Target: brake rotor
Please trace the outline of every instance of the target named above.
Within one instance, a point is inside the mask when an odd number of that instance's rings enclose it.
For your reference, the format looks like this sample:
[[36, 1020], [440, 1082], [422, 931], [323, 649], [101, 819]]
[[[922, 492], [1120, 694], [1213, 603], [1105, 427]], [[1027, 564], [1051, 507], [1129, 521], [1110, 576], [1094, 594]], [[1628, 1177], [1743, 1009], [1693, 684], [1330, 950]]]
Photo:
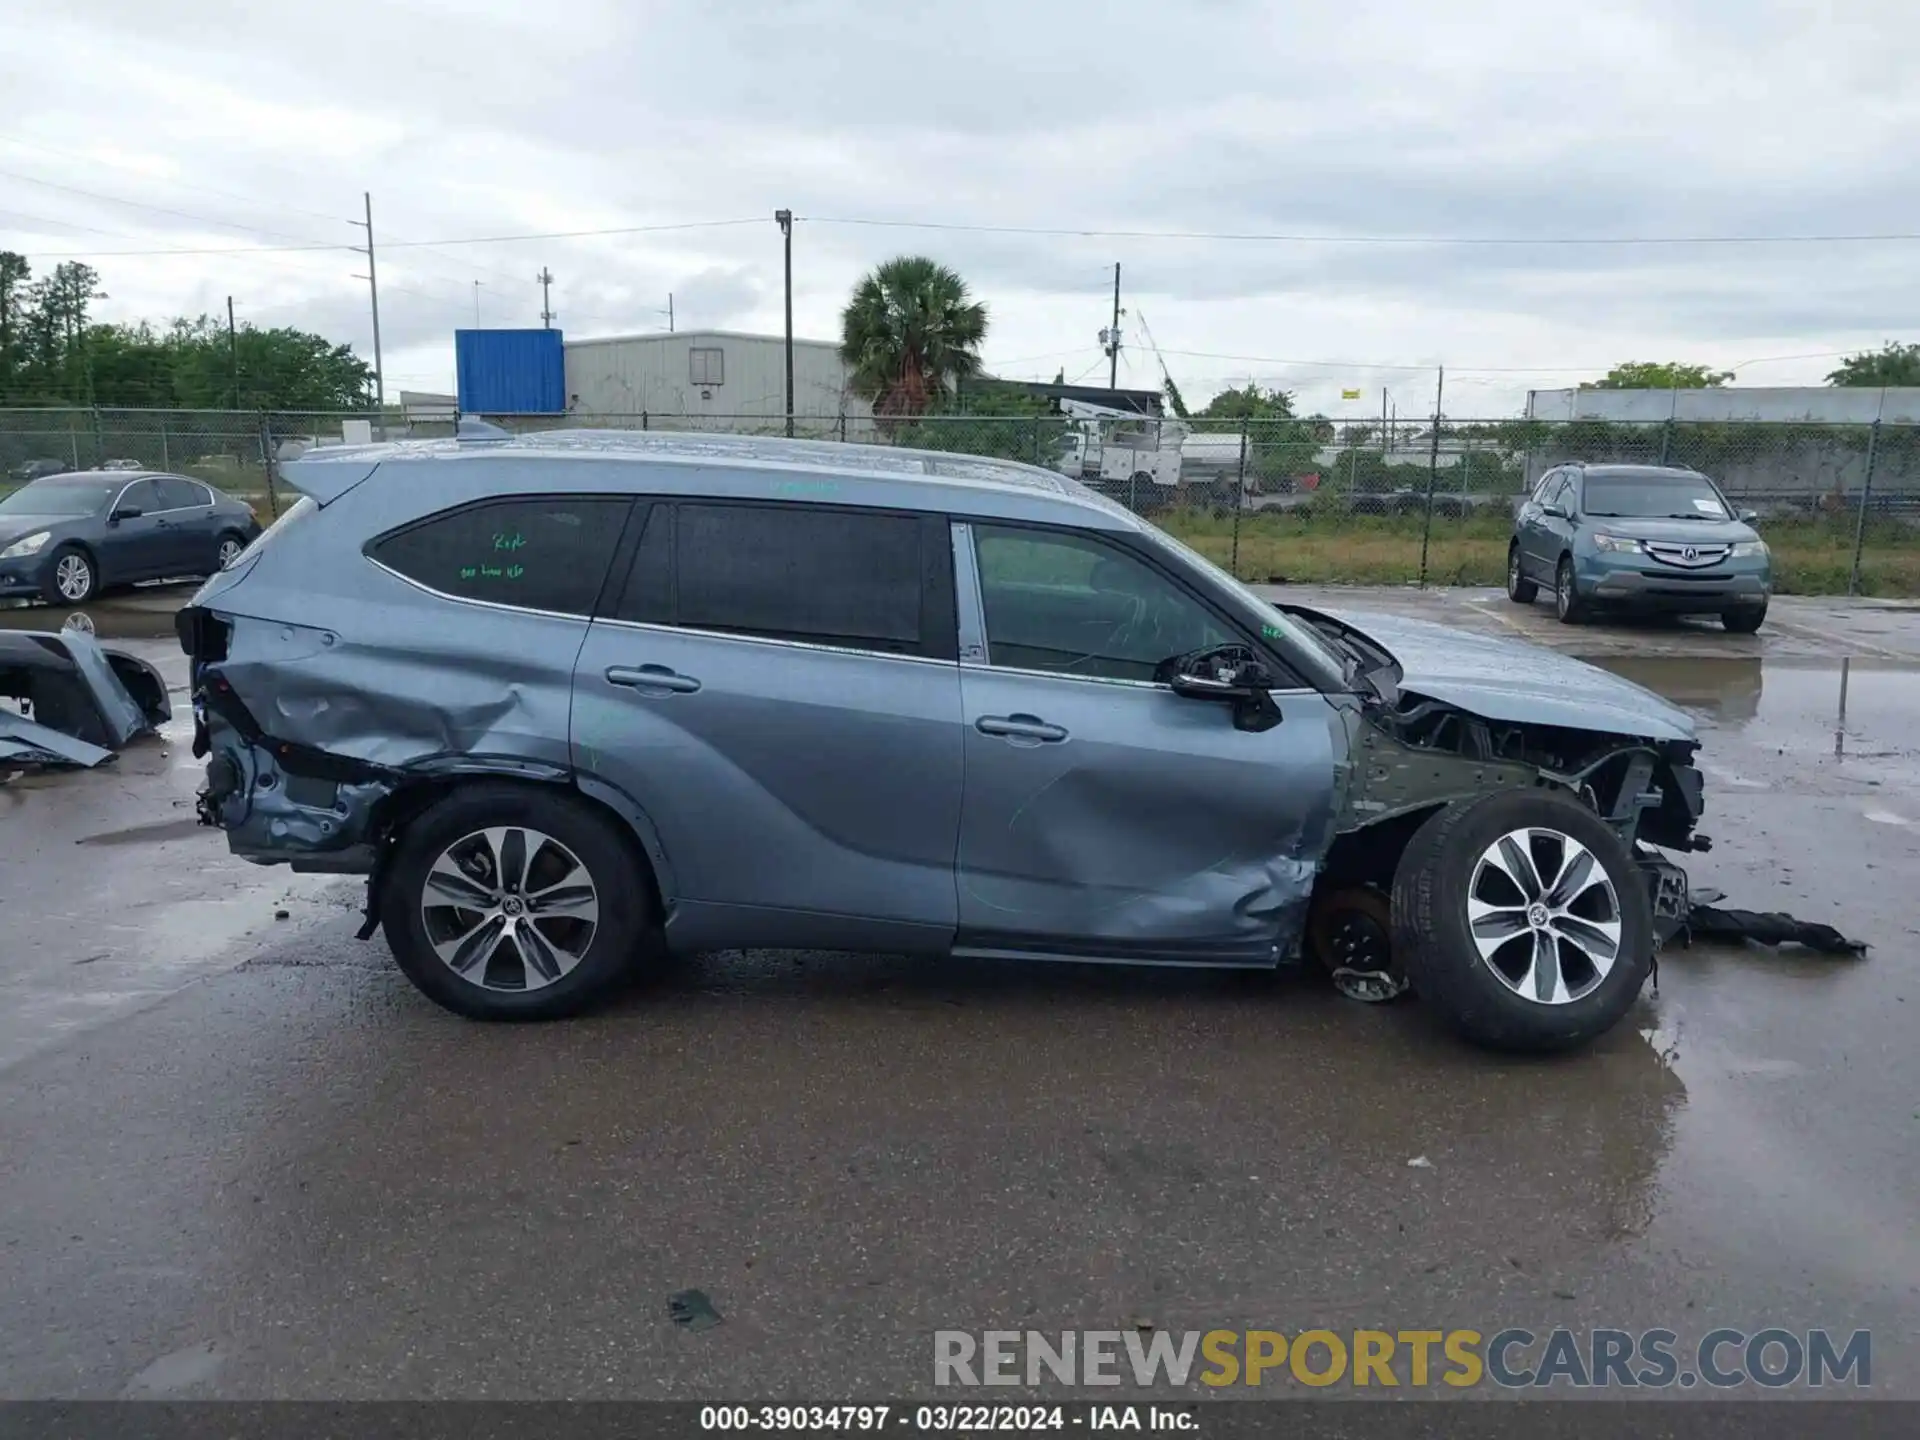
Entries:
[[1385, 1003], [1408, 991], [1411, 983], [1393, 959], [1391, 936], [1390, 907], [1387, 897], [1374, 888], [1361, 886], [1334, 891], [1316, 899], [1308, 920], [1308, 945], [1315, 959], [1328, 971], [1337, 990], [1348, 998], [1365, 1003]]

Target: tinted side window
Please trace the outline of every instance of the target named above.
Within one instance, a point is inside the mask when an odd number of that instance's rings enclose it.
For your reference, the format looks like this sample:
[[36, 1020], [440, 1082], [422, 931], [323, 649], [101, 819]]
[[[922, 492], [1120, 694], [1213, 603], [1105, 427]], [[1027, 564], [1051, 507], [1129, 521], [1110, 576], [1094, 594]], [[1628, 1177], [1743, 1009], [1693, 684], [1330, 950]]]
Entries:
[[129, 485], [116, 503], [116, 508], [136, 510], [142, 514], [150, 514], [162, 507], [154, 481], [141, 480]]
[[374, 541], [366, 552], [374, 559], [415, 582], [450, 596], [575, 615], [591, 614], [631, 502], [612, 498], [522, 497], [473, 505], [434, 516]]
[[[837, 511], [813, 506], [683, 503], [672, 507], [673, 623], [691, 628], [899, 653], [931, 653], [938, 647], [923, 645], [922, 518], [916, 515]], [[650, 578], [667, 552], [666, 542], [654, 532], [670, 508], [658, 505], [642, 541], [622, 614], [644, 620], [647, 595], [659, 606], [658, 583]]]
[[153, 482], [157, 488], [160, 507], [166, 509], [179, 509], [203, 506], [211, 503], [211, 496], [202, 486], [188, 480], [170, 477], [159, 477]]
[[1161, 661], [1192, 651], [1239, 641], [1200, 603], [1145, 562], [1119, 548], [1085, 536], [979, 525], [974, 530], [991, 665], [1115, 679], [1150, 680]]

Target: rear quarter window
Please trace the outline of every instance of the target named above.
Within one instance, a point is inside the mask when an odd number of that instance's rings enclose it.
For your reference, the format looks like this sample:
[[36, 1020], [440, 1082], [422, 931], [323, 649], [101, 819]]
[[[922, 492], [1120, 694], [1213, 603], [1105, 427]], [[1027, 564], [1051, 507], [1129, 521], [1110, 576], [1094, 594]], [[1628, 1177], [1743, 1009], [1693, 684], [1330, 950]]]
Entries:
[[690, 627], [903, 652], [917, 652], [921, 638], [920, 520], [914, 515], [885, 515], [793, 507], [683, 503], [678, 507], [675, 558], [677, 622]]
[[432, 516], [375, 540], [365, 551], [373, 560], [412, 581], [449, 597], [573, 615], [590, 615], [599, 594], [631, 502], [615, 498], [521, 497], [479, 503]]

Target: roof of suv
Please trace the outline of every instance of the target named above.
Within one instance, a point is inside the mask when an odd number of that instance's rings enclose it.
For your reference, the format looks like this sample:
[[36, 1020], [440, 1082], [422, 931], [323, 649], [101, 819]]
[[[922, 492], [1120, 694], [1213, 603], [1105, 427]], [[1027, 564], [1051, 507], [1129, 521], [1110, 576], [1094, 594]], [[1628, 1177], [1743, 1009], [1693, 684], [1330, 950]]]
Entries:
[[392, 461], [443, 460], [505, 455], [531, 459], [588, 458], [672, 464], [728, 463], [803, 468], [861, 476], [938, 477], [977, 484], [1097, 498], [1082, 486], [1055, 472], [1011, 460], [883, 445], [726, 434], [567, 429], [488, 439], [451, 438], [316, 448], [285, 464], [285, 468], [348, 462], [363, 465]]
[[570, 429], [514, 435], [478, 436], [316, 448], [280, 466], [293, 485], [325, 503], [388, 463], [492, 466], [501, 462], [593, 461], [640, 464], [690, 472], [715, 467], [766, 474], [772, 490], [780, 475], [800, 471], [827, 481], [845, 481], [873, 503], [935, 509], [954, 501], [960, 491], [996, 512], [1064, 520], [1091, 511], [1106, 517], [1108, 528], [1140, 528], [1142, 523], [1125, 507], [1056, 472], [1006, 459], [890, 446], [712, 433], [605, 431]]

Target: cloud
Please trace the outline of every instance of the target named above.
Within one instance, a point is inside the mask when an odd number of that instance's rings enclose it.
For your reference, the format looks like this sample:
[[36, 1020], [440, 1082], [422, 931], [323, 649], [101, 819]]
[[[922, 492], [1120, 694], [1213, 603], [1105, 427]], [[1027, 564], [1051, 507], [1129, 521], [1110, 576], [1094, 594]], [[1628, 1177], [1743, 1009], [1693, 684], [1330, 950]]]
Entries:
[[[1095, 333], [1109, 321], [1111, 264], [1123, 265], [1124, 381], [1158, 383], [1137, 317], [1147, 316], [1188, 396], [1248, 374], [1281, 379], [1331, 406], [1358, 377], [1370, 388], [1446, 359], [1468, 404], [1512, 408], [1527, 389], [1634, 356], [1715, 362], [1849, 348], [1920, 330], [1920, 245], [1583, 246], [1550, 239], [1636, 235], [1920, 232], [1905, 7], [1859, 0], [1837, 17], [1783, 4], [1644, 0], [1582, 8], [1487, 0], [1468, 15], [1401, 0], [1334, 6], [983, 1], [945, 16], [834, 0], [524, 4], [522, 0], [335, 0], [321, 28], [306, 11], [217, 0], [74, 0], [12, 19], [0, 80], [10, 98], [0, 169], [113, 198], [99, 200], [0, 174], [0, 246], [41, 253], [359, 242], [363, 191], [373, 192], [387, 370], [412, 386], [451, 384], [453, 328], [472, 323], [476, 280], [483, 324], [539, 324], [541, 267], [554, 272], [553, 307], [572, 334], [660, 329], [671, 292], [677, 325], [776, 330], [782, 319], [778, 206], [795, 210], [795, 316], [800, 333], [827, 337], [858, 274], [897, 252], [927, 252], [958, 268], [991, 309], [990, 357], [1044, 357], [1013, 369], [1104, 373]], [[371, 353], [362, 258], [345, 249], [259, 256], [101, 256], [114, 318], [224, 309], [319, 330]], [[903, 229], [825, 223], [834, 216], [1106, 230], [1519, 238], [1523, 245], [1224, 242]], [[404, 241], [741, 218], [753, 225], [495, 245], [407, 246]], [[1818, 359], [1755, 371], [1756, 381], [1818, 380], [1832, 364]]]

